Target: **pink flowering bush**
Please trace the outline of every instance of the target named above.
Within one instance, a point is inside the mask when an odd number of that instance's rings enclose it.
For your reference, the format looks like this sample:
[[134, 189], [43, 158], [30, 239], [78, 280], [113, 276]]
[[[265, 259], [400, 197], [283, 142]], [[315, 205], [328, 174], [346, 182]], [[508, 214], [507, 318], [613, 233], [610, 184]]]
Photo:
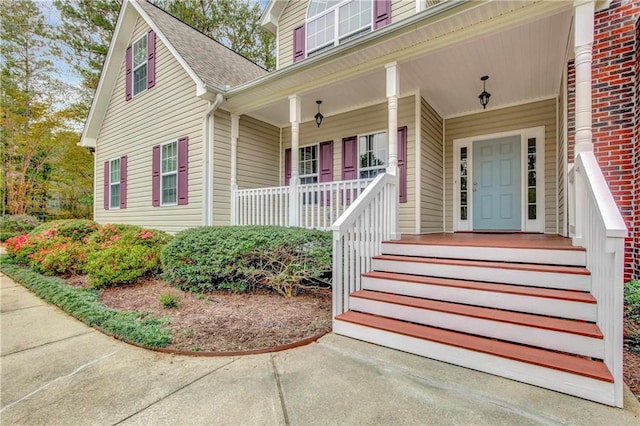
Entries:
[[58, 238], [47, 248], [42, 248], [29, 256], [30, 260], [29, 264], [32, 269], [37, 272], [46, 275], [61, 275], [78, 274], [82, 273], [87, 260], [85, 249], [81, 243], [76, 241], [66, 241], [66, 239]]
[[33, 254], [43, 249], [49, 248], [53, 245], [49, 238], [38, 235], [25, 234], [20, 236], [12, 237], [5, 242], [8, 254], [14, 258], [16, 262], [20, 264], [29, 265]]
[[86, 270], [91, 285], [95, 287], [102, 287], [134, 283], [144, 276], [152, 276], [158, 274], [161, 270], [160, 254], [165, 245], [170, 241], [171, 236], [164, 232], [131, 225], [111, 224], [105, 224], [100, 230], [89, 239], [89, 243], [94, 249], [89, 256]]

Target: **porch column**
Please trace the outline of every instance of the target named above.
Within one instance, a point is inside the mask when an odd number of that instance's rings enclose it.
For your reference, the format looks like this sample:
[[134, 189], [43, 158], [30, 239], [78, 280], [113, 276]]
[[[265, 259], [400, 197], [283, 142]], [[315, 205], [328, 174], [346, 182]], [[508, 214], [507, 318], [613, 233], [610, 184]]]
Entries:
[[301, 98], [297, 95], [293, 95], [289, 97], [290, 120], [291, 126], [291, 170], [289, 194], [289, 226], [299, 226], [299, 221], [298, 196], [297, 192], [299, 183], [299, 124], [301, 120]]
[[388, 102], [388, 165], [386, 172], [390, 174], [394, 177], [395, 183], [391, 192], [391, 202], [389, 206], [390, 230], [390, 239], [400, 239], [398, 210], [399, 208], [399, 201], [398, 197], [399, 191], [398, 185], [399, 181], [398, 176], [398, 148], [397, 143], [398, 121], [398, 106], [399, 84], [399, 78], [397, 62], [393, 62], [385, 65], [386, 71], [386, 94]]
[[575, 70], [575, 155], [585, 151], [593, 151], [592, 134], [592, 49], [594, 37], [594, 2], [590, 0], [575, 0], [574, 5], [574, 20], [575, 24], [574, 35]]
[[235, 114], [231, 114], [231, 174], [230, 178], [231, 192], [231, 225], [237, 225], [238, 221], [237, 212], [237, 196], [236, 191], [238, 190], [237, 179], [237, 148], [239, 133], [239, 115]]

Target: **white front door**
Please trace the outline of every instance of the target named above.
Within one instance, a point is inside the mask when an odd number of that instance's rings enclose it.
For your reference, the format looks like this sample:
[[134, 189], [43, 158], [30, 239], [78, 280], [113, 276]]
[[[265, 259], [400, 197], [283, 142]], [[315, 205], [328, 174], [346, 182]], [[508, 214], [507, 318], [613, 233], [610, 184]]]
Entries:
[[453, 185], [453, 231], [511, 231], [544, 232], [544, 154], [545, 132], [544, 127], [532, 128], [454, 140]]

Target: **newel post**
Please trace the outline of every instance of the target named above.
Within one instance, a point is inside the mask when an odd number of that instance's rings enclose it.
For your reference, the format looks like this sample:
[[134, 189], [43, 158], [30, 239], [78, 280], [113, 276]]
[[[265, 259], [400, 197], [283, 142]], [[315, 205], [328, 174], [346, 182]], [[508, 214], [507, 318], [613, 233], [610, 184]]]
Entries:
[[398, 212], [399, 208], [398, 165], [398, 145], [397, 141], [398, 127], [398, 107], [399, 81], [398, 66], [396, 61], [385, 65], [386, 71], [386, 95], [388, 103], [388, 165], [386, 172], [394, 177], [394, 183], [390, 195], [391, 199], [389, 207], [390, 231], [390, 238], [395, 240], [400, 239], [399, 222], [399, 216]]
[[301, 118], [301, 98], [297, 95], [293, 95], [289, 97], [289, 103], [291, 130], [291, 174], [289, 186], [289, 226], [299, 226], [300, 221], [299, 214], [299, 199], [298, 195], [299, 175], [299, 125]]
[[231, 225], [237, 225], [238, 221], [237, 190], [238, 190], [237, 179], [237, 149], [239, 134], [239, 115], [233, 113], [231, 116], [231, 174], [230, 178], [231, 190]]

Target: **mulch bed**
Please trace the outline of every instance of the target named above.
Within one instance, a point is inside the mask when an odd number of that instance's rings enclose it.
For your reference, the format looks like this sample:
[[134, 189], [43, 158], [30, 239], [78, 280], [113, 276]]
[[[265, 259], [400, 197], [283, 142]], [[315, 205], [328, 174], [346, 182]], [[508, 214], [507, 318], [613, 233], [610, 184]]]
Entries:
[[[169, 318], [174, 342], [166, 348], [182, 351], [203, 352], [227, 352], [255, 350], [294, 343], [331, 330], [331, 290], [321, 290], [288, 298], [266, 292], [246, 294], [237, 294], [226, 292], [195, 294], [180, 291], [165, 281], [150, 279], [139, 284], [105, 289], [100, 292], [100, 301], [110, 308], [121, 310], [140, 311], [148, 311], [159, 317]], [[164, 308], [159, 301], [160, 295], [169, 292], [179, 295], [179, 305], [175, 308]], [[71, 277], [70, 284], [85, 286], [87, 281], [82, 277]]]

